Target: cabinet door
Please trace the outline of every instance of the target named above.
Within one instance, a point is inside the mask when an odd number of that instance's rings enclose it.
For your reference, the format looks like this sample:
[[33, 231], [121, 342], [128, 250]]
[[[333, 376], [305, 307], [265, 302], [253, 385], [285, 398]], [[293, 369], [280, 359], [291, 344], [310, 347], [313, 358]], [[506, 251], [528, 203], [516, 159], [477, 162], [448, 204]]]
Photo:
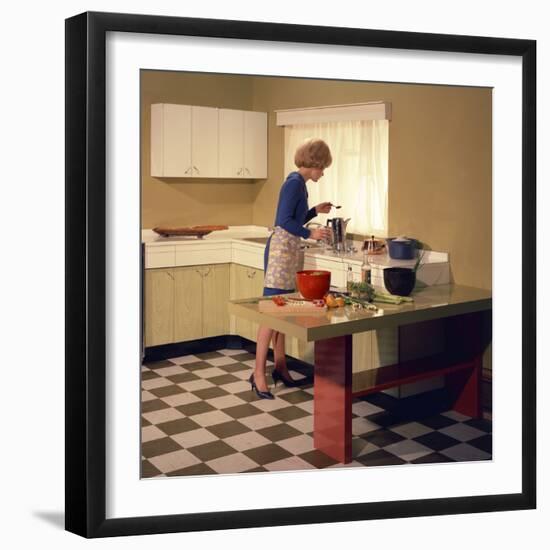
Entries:
[[[231, 299], [244, 299], [257, 296], [261, 296], [263, 289], [263, 282], [264, 274], [263, 270], [244, 266], [237, 264], [232, 264], [231, 279]], [[256, 338], [258, 325], [238, 316], [233, 316], [233, 321], [234, 333], [255, 342]]]
[[145, 344], [147, 347], [165, 344], [174, 342], [174, 280], [173, 269], [147, 269], [145, 273]]
[[229, 315], [227, 305], [230, 294], [230, 269], [229, 264], [215, 264], [217, 265], [201, 266], [202, 276], [203, 318], [202, 322], [203, 330], [203, 337], [208, 337], [229, 334]]
[[192, 106], [191, 110], [192, 126], [191, 137], [192, 135], [191, 145], [192, 177], [218, 177], [218, 109], [214, 108]]
[[163, 171], [162, 176], [167, 177], [178, 177], [191, 176], [191, 135], [191, 107], [186, 105], [163, 104], [163, 108], [162, 123], [163, 127], [162, 136], [162, 156]]
[[246, 111], [244, 113], [244, 177], [253, 178], [267, 178], [267, 113]]
[[198, 339], [203, 337], [202, 325], [203, 321], [202, 278], [199, 267], [190, 266], [174, 268], [175, 290], [175, 311], [174, 334], [176, 342]]
[[219, 109], [219, 176], [229, 178], [245, 178], [243, 165], [244, 159], [244, 118], [243, 111], [224, 109]]

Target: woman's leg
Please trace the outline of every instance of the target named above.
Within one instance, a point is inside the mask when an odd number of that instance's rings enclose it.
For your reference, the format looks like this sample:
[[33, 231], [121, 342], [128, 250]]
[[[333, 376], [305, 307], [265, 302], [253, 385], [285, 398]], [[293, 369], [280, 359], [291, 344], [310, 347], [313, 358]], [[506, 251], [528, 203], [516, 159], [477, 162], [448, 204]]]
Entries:
[[292, 378], [289, 373], [286, 362], [285, 345], [285, 337], [284, 333], [274, 331], [273, 336], [274, 362], [274, 368], [285, 378], [292, 381]]
[[254, 380], [259, 391], [266, 392], [268, 389], [266, 379], [266, 365], [267, 355], [269, 348], [269, 346], [274, 330], [267, 327], [260, 326], [257, 334], [256, 355], [254, 375]]

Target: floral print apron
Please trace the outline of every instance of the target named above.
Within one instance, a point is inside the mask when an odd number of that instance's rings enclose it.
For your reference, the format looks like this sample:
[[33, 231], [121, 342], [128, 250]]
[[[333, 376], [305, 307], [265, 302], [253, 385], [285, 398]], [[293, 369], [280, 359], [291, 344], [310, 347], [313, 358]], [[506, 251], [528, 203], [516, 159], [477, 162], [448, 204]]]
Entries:
[[300, 267], [300, 237], [291, 234], [279, 226], [276, 226], [270, 238], [268, 259], [264, 282], [264, 286], [268, 288], [273, 288], [293, 290], [296, 286], [295, 279], [296, 273]]

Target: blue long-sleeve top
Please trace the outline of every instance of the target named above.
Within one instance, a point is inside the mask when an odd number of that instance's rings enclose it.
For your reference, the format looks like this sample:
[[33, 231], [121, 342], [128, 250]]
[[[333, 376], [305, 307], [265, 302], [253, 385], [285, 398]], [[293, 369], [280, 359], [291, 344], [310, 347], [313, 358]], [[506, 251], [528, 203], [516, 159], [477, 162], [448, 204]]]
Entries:
[[299, 172], [291, 172], [281, 187], [274, 225], [281, 227], [293, 235], [305, 238], [309, 238], [311, 231], [303, 226], [306, 223], [317, 215], [314, 207], [309, 210], [307, 201], [308, 195], [305, 180]]

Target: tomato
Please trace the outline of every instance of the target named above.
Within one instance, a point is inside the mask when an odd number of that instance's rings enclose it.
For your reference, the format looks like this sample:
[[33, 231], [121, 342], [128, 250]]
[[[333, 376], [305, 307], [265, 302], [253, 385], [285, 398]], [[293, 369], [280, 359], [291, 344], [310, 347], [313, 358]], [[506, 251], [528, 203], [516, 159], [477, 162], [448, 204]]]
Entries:
[[274, 296], [273, 298], [272, 296], [272, 301], [278, 306], [284, 306], [286, 303], [286, 299], [281, 296]]

